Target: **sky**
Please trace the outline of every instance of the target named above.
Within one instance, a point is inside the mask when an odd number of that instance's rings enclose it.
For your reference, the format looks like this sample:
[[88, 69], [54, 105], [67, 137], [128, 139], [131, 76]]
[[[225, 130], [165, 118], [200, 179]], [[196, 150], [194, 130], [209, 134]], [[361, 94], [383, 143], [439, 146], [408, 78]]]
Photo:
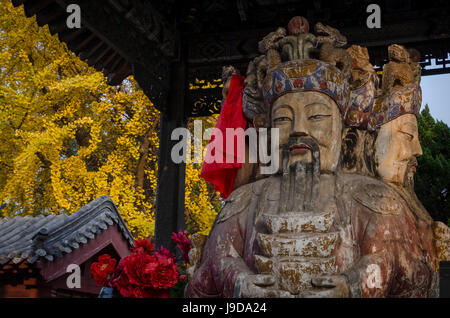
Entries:
[[428, 104], [431, 114], [436, 120], [440, 120], [444, 122], [450, 127], [450, 74], [444, 74], [442, 75], [438, 75], [422, 76], [421, 80], [422, 94], [422, 106], [421, 110]]

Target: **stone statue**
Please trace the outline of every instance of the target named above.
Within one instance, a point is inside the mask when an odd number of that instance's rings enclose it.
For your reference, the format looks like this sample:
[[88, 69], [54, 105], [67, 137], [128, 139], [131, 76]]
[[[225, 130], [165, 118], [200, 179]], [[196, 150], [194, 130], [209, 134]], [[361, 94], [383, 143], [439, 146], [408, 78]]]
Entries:
[[[206, 242], [195, 245], [192, 254], [195, 263], [185, 292], [187, 297], [430, 297], [435, 295], [437, 286], [436, 257], [429, 223], [421, 223], [416, 210], [390, 182], [388, 177], [409, 176], [408, 171], [413, 171], [414, 163], [411, 158], [419, 154], [413, 137], [408, 145], [408, 158], [399, 158], [393, 149], [396, 145], [382, 142], [389, 131], [389, 122], [384, 122], [384, 118], [391, 118], [401, 92], [412, 94], [411, 101], [420, 96], [419, 91], [411, 86], [397, 90], [386, 90], [382, 101], [379, 97], [378, 78], [369, 65], [367, 51], [359, 47], [343, 50], [335, 29], [319, 25], [318, 30], [328, 30], [329, 39], [317, 40], [318, 58], [303, 54], [303, 45], [291, 46], [295, 53], [283, 54], [283, 38], [271, 48], [280, 51], [280, 63], [258, 73], [258, 65], [267, 57], [262, 55], [249, 64], [243, 98], [243, 111], [250, 123], [260, 122], [262, 126], [279, 129], [279, 149], [271, 149], [279, 154], [281, 164], [277, 173], [240, 186], [231, 193], [217, 217]], [[375, 149], [369, 154], [351, 151], [358, 147]], [[352, 143], [348, 136], [363, 136], [363, 142]], [[301, 26], [306, 25], [304, 18], [297, 17], [292, 20]], [[395, 117], [408, 125], [408, 115]], [[392, 164], [397, 159], [407, 166], [398, 167]], [[389, 165], [398, 172], [394, 175], [388, 171]], [[405, 178], [395, 180], [405, 186]], [[344, 163], [354, 157], [354, 164]], [[413, 113], [418, 109], [412, 102]], [[327, 36], [321, 31], [318, 36]], [[348, 115], [353, 110], [357, 115]], [[298, 34], [308, 31], [304, 28]]]
[[[378, 176], [397, 192], [409, 207], [416, 220], [416, 226], [421, 239], [421, 246], [427, 263], [435, 270], [439, 270], [439, 261], [449, 260], [450, 231], [446, 225], [441, 222], [434, 222], [414, 192], [414, 176], [417, 166], [417, 157], [423, 154], [418, 137], [418, 131], [417, 116], [420, 111], [421, 99], [420, 76], [420, 68], [415, 60], [411, 59], [408, 52], [401, 46], [393, 45], [388, 48], [390, 56], [395, 55], [385, 67], [390, 71], [383, 74], [383, 81], [394, 83], [400, 78], [410, 78], [410, 81], [399, 81], [398, 85], [386, 89], [387, 95], [380, 96], [382, 108], [377, 116], [379, 129], [375, 145], [375, 163]], [[406, 68], [405, 61], [408, 61], [410, 69]], [[401, 75], [408, 72], [408, 75]]]

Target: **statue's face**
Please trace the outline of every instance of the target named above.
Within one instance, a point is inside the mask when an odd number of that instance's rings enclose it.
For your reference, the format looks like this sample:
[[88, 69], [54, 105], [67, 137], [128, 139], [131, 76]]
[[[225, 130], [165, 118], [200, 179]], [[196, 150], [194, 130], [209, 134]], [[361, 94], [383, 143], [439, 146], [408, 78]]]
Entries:
[[[288, 93], [280, 97], [274, 102], [271, 115], [272, 123], [272, 127], [279, 128], [280, 140], [280, 150], [282, 145], [286, 144], [291, 136], [301, 136], [310, 137], [318, 144], [320, 153], [320, 171], [335, 171], [337, 167], [340, 154], [342, 133], [342, 120], [340, 112], [337, 105], [332, 98], [322, 93], [309, 91], [311, 92], [296, 92]], [[298, 161], [312, 162], [312, 152], [307, 145], [301, 143], [291, 146], [289, 152], [289, 166]]]
[[408, 174], [414, 174], [417, 166], [416, 157], [422, 155], [422, 150], [419, 141], [418, 134], [417, 120], [415, 114], [405, 114], [381, 126], [377, 139], [375, 147], [375, 157], [378, 173], [383, 180], [390, 183], [394, 183], [404, 185]]

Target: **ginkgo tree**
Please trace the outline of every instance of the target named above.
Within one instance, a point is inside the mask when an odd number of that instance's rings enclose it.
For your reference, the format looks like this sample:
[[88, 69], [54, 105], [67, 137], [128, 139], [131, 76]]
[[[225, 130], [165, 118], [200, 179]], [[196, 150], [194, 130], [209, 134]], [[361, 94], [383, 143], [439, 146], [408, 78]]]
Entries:
[[[44, 27], [38, 27], [34, 18], [26, 18], [21, 7], [13, 8], [10, 0], [0, 0], [0, 215], [4, 216], [73, 213], [90, 201], [101, 195], [110, 195], [131, 231], [137, 237], [147, 237], [153, 234], [154, 228], [159, 120], [159, 112], [130, 76], [119, 86], [108, 86], [105, 77], [82, 61]], [[189, 230], [207, 234], [221, 204], [217, 194], [199, 177], [201, 165], [187, 163], [186, 168], [186, 199], [185, 212]], [[217, 117], [202, 118], [205, 128], [213, 125]]]

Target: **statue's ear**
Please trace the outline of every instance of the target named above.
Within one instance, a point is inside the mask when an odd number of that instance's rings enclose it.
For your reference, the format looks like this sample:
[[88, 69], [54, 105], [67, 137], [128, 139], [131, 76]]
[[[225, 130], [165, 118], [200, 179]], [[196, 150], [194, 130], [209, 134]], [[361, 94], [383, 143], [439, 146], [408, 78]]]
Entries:
[[261, 128], [267, 127], [267, 122], [266, 117], [262, 114], [256, 114], [253, 119], [253, 125], [256, 129]]

